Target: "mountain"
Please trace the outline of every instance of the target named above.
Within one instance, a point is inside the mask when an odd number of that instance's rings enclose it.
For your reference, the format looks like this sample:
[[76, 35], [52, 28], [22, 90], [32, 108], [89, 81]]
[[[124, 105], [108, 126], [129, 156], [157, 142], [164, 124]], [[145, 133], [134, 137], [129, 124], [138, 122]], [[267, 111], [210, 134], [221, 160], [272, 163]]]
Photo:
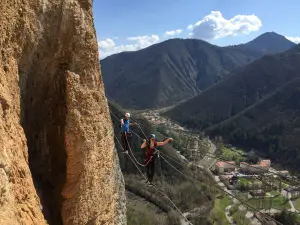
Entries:
[[267, 55], [234, 72], [224, 79], [193, 98], [181, 104], [166, 112], [165, 115], [186, 125], [197, 128], [204, 129], [223, 121], [241, 112], [257, 102], [262, 100], [266, 97], [271, 94], [286, 83], [300, 76], [300, 45], [297, 46], [283, 53], [275, 55]]
[[286, 51], [286, 50], [291, 48], [295, 46], [296, 44], [290, 41], [283, 36], [274, 32], [266, 32], [253, 40], [245, 44], [239, 46], [243, 46], [250, 49], [264, 52], [266, 54], [273, 54]]
[[299, 137], [300, 133], [300, 78], [291, 81], [263, 101], [259, 102], [236, 116], [213, 127], [209, 128], [208, 132], [212, 135], [220, 135], [229, 142], [235, 145], [257, 150], [266, 157], [270, 157], [274, 163], [279, 163], [282, 165], [295, 171], [300, 171], [300, 167], [299, 163], [300, 159], [300, 141]]
[[[278, 51], [278, 46], [282, 46], [279, 50], [287, 50], [291, 43], [286, 39], [274, 38], [277, 34], [272, 35], [272, 45], [265, 41], [267, 39], [263, 37], [257, 38], [253, 44], [249, 43], [241, 45], [224, 47], [220, 47], [213, 45], [201, 40], [189, 39], [172, 39], [163, 42], [135, 52], [125, 52], [111, 56], [101, 60], [102, 70], [106, 93], [113, 99], [125, 108], [131, 108], [142, 109], [162, 107], [171, 105], [190, 98], [216, 83], [236, 69], [244, 66], [267, 53]], [[257, 46], [266, 45], [262, 50]], [[265, 48], [269, 51], [263, 51]]]
[[[275, 55], [267, 55], [236, 71], [223, 80], [191, 99], [166, 112], [165, 115], [187, 126], [206, 131], [213, 135], [221, 135], [230, 142], [248, 148], [253, 148], [258, 149], [275, 159], [283, 153], [293, 155], [292, 160], [300, 156], [300, 151], [295, 148], [299, 145], [298, 137], [299, 131], [297, 127], [300, 125], [297, 118], [299, 116], [300, 104], [298, 99], [300, 87], [300, 44], [285, 52]], [[288, 146], [290, 152], [284, 151]]]

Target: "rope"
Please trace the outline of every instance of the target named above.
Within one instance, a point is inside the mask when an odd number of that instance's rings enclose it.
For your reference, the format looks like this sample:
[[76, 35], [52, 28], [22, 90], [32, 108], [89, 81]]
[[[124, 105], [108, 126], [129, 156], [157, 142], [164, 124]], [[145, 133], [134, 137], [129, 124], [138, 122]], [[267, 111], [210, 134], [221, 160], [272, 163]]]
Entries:
[[[167, 198], [173, 206], [186, 221], [191, 225], [193, 225], [186, 217], [176, 205], [168, 196], [166, 193], [165, 195], [165, 193], [154, 186], [151, 187], [160, 193], [166, 197], [164, 198]], [[135, 166], [141, 175], [145, 180], [148, 180], [144, 174], [142, 172], [138, 166], [128, 153], [126, 154]], [[123, 149], [125, 153], [125, 149], [121, 146]], [[114, 133], [115, 138], [117, 138], [115, 134]]]
[[[260, 213], [260, 211], [259, 211], [247, 203], [240, 199], [236, 197], [232, 194], [224, 190], [220, 187], [209, 181], [209, 183], [218, 189], [230, 196], [231, 196], [241, 202], [248, 207], [254, 211]], [[137, 164], [141, 166], [145, 166], [147, 165], [140, 164], [136, 159], [129, 145], [130, 152], [135, 160], [133, 160], [129, 154], [127, 152], [127, 154], [131, 160], [137, 168], [143, 177], [146, 178], [136, 164], [137, 163]], [[195, 182], [201, 183], [199, 181], [195, 181], [194, 178], [191, 177], [183, 173], [177, 169], [162, 156], [161, 157], [162, 159], [175, 170], [184, 176], [187, 177]], [[156, 189], [159, 192], [163, 194], [173, 205], [182, 216], [186, 219], [189, 224], [191, 224], [183, 214], [171, 200], [167, 195], [155, 187], [152, 188]], [[282, 225], [281, 223], [270, 217], [262, 213], [265, 217], [272, 220], [278, 224]], [[140, 125], [136, 121], [136, 123], [146, 138], [148, 141], [148, 139]], [[140, 138], [141, 139], [142, 139], [139, 135], [134, 132], [131, 132]], [[214, 156], [210, 158], [221, 159], [219, 158]], [[116, 118], [118, 121], [118, 119], [115, 114], [111, 112]], [[248, 166], [257, 169], [257, 167], [254, 167], [250, 165]], [[179, 164], [185, 168], [182, 164], [178, 162], [178, 164]], [[229, 162], [223, 161], [224, 162], [230, 164]], [[258, 168], [264, 171], [266, 170], [259, 168]], [[207, 152], [207, 154], [212, 154], [208, 152]], [[120, 143], [118, 139], [117, 139], [119, 143]], [[277, 175], [277, 174], [273, 172], [273, 173]], [[155, 149], [158, 151], [156, 148]], [[136, 161], [136, 163], [135, 162], [133, 161]]]
[[[132, 150], [129, 144], [127, 136], [125, 136], [129, 149], [130, 152], [135, 161], [139, 166], [144, 167], [148, 165], [151, 160], [152, 160], [153, 156], [151, 156], [149, 160], [148, 160], [146, 164], [142, 164], [138, 162], [138, 161], [134, 155]], [[112, 112], [110, 110], [110, 112], [117, 120], [118, 122], [118, 117]], [[120, 145], [121, 147], [122, 145], [120, 142], [118, 138], [116, 138], [118, 142]], [[122, 147], [124, 150], [126, 154], [126, 150]], [[131, 132], [135, 134], [133, 131]]]
[[[218, 188], [218, 189], [222, 191], [243, 203], [250, 208], [255, 211], [260, 213], [260, 212], [250, 205], [242, 200], [237, 198], [232, 194], [224, 190], [218, 186], [217, 186], [211, 182], [208, 183], [210, 183], [214, 186]], [[162, 156], [160, 157], [165, 161], [175, 170], [184, 176], [185, 176], [194, 181], [195, 182], [194, 178], [191, 177], [183, 173], [177, 169], [172, 165]], [[179, 165], [180, 165], [184, 168], [187, 168], [179, 162], [173, 158], [161, 152], [161, 155], [163, 155], [173, 161]], [[272, 218], [268, 216], [264, 215], [266, 217], [270, 219], [271, 219], [278, 224], [282, 224]], [[218, 160], [222, 161], [219, 157], [211, 156], [211, 158], [220, 159]], [[141, 139], [142, 139], [139, 135], [134, 132], [133, 133]], [[212, 154], [208, 152], [205, 154], [209, 154], [212, 155]], [[228, 162], [224, 161], [223, 162], [227, 163]], [[252, 166], [248, 165], [251, 167], [254, 167]], [[199, 181], [196, 182], [200, 183]], [[274, 174], [278, 175], [275, 173], [274, 173]], [[192, 170], [191, 172], [193, 173]], [[141, 127], [140, 129], [142, 129]], [[229, 162], [228, 164], [230, 164]], [[256, 168], [255, 166], [254, 168]], [[261, 170], [263, 170], [262, 168]]]
[[[212, 182], [208, 180], [207, 180], [210, 185], [211, 185], [225, 193], [230, 196], [231, 196], [239, 201], [245, 205], [249, 208], [258, 213], [264, 214], [263, 215], [263, 216], [269, 219], [274, 221], [274, 222], [278, 224], [283, 225], [283, 224], [269, 216], [266, 215], [253, 207], [244, 201], [238, 198], [234, 195], [226, 191], [217, 185]], [[196, 182], [201, 184], [201, 182], [196, 180], [193, 178], [183, 173], [177, 169], [169, 162], [162, 156], [160, 157], [170, 166], [179, 173], [188, 178]], [[192, 170], [191, 172], [193, 173]]]
[[134, 157], [133, 151], [132, 151], [127, 138], [126, 136], [126, 140], [128, 144], [129, 150], [129, 152], [125, 150], [119, 140], [116, 136], [114, 133], [114, 135], [117, 141], [120, 145], [124, 151], [122, 153], [128, 154], [129, 155], [128, 153], [130, 152], [135, 161], [139, 166], [143, 167], [147, 166], [151, 159], [152, 159], [152, 155], [146, 164], [143, 164], [139, 163], [135, 156]]
[[[236, 164], [228, 162], [227, 160], [226, 162], [226, 159], [219, 157], [217, 157], [211, 153], [207, 152], [206, 155], [208, 155], [208, 157], [219, 160], [220, 161], [229, 165], [235, 166], [240, 169], [241, 169], [241, 167], [236, 165]], [[253, 168], [257, 170], [264, 171], [262, 172], [267, 172], [274, 175], [278, 176], [279, 174], [276, 173], [272, 171], [267, 171], [264, 169], [258, 167], [252, 166], [248, 164], [248, 167]], [[285, 182], [292, 183], [294, 184], [292, 185], [300, 185], [300, 182], [297, 182], [288, 180], [288, 181]], [[282, 178], [279, 179], [283, 180]]]
[[163, 184], [163, 177], [161, 165], [160, 152], [158, 152], [158, 158], [159, 168], [160, 172], [161, 184]]
[[143, 130], [138, 122], [132, 118], [131, 118], [138, 126], [145, 137], [148, 142], [149, 140]]
[[[209, 152], [209, 150], [205, 152], [205, 155], [209, 155], [209, 157], [216, 159], [229, 165], [232, 165], [238, 167], [236, 168], [240, 168], [242, 167], [238, 166], [235, 164], [229, 162], [225, 159], [220, 157], [216, 157], [216, 156]], [[261, 168], [257, 167], [256, 167], [249, 165], [248, 166], [248, 167], [260, 170], [261, 171], [265, 172], [267, 171]], [[291, 181], [289, 180], [288, 182], [293, 184], [294, 185], [300, 185], [300, 182]], [[270, 171], [267, 172], [275, 175], [278, 176], [278, 174], [274, 172]], [[131, 132], [134, 134], [141, 139], [142, 139], [141, 136], [140, 136], [134, 132]], [[164, 157], [168, 157], [171, 158], [170, 157], [162, 153], [160, 153], [166, 156]], [[172, 160], [174, 161], [174, 159], [170, 159]], [[140, 129], [142, 129], [141, 127]], [[282, 178], [281, 179], [282, 181]]]

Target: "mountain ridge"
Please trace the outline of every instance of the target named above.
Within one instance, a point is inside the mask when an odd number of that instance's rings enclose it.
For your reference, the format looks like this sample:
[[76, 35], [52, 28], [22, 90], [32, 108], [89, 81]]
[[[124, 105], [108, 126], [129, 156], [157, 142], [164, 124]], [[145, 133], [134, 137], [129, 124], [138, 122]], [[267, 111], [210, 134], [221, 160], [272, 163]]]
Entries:
[[164, 113], [167, 116], [183, 125], [199, 130], [205, 130], [211, 137], [220, 135], [228, 142], [235, 145], [249, 150], [253, 148], [267, 157], [270, 157], [273, 161], [278, 162], [282, 159], [280, 163], [294, 170], [300, 171], [300, 167], [294, 165], [300, 157], [300, 153], [298, 137], [300, 133], [298, 128], [300, 123], [297, 118], [300, 118], [300, 101], [297, 99], [300, 95], [300, 44], [282, 53], [271, 55], [266, 55], [241, 69], [233, 73], [220, 82], [206, 90], [197, 96], [183, 103]]
[[300, 160], [300, 142], [298, 138], [300, 131], [298, 128], [300, 125], [300, 101], [300, 78], [295, 78], [276, 91], [271, 95], [260, 101], [231, 118], [207, 129], [207, 131], [211, 136], [220, 135], [232, 144], [243, 147], [247, 149], [255, 149], [266, 157], [271, 158], [274, 163], [278, 163], [294, 171], [299, 171], [300, 168], [297, 162]]
[[[156, 44], [144, 49], [134, 52], [126, 52], [111, 56], [101, 60], [102, 70], [106, 93], [117, 102], [124, 107], [129, 108], [141, 109], [165, 107], [190, 98], [196, 95], [229, 75], [232, 71], [242, 67], [259, 58], [266, 53], [248, 48], [245, 44], [241, 45], [222, 47], [217, 46], [201, 40], [193, 39], [183, 39], [175, 38]], [[291, 44], [287, 39], [284, 39], [285, 45]]]
[[300, 45], [297, 46], [283, 53], [275, 55], [267, 55], [232, 73], [225, 79], [196, 96], [170, 110], [165, 114], [168, 116], [183, 123], [187, 123], [187, 120], [183, 121], [180, 118], [189, 118], [193, 119], [191, 115], [197, 115], [197, 119], [200, 124], [202, 119], [209, 123], [200, 127], [204, 129], [209, 127], [209, 126], [222, 121], [235, 115], [253, 104], [260, 99], [275, 91], [276, 88], [296, 78], [300, 75], [300, 66], [298, 66], [296, 62], [300, 59]]

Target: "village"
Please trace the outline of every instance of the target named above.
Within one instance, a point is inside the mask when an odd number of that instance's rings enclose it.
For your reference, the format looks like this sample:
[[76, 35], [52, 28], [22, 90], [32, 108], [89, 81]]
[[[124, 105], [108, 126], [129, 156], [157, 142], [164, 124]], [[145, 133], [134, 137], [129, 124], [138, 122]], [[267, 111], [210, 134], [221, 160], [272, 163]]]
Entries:
[[[262, 160], [255, 164], [249, 164], [245, 162], [240, 162], [240, 166], [237, 166], [235, 161], [217, 161], [213, 167], [212, 166], [212, 171], [216, 174], [219, 181], [219, 186], [226, 186], [228, 190], [237, 190], [243, 192], [247, 192], [249, 198], [258, 198], [271, 197], [277, 194], [283, 197], [288, 200], [294, 199], [300, 197], [300, 185], [291, 186], [291, 185], [286, 184], [291, 182], [297, 184], [296, 177], [289, 176], [289, 171], [285, 170], [281, 171], [278, 171], [271, 167], [271, 160]], [[293, 212], [298, 211], [291, 205], [291, 211]]]
[[259, 213], [254, 212], [253, 208], [259, 212], [274, 216], [285, 210], [292, 213], [298, 214], [300, 210], [300, 182], [297, 177], [291, 176], [289, 170], [276, 170], [272, 165], [271, 160], [267, 159], [258, 159], [256, 163], [251, 163], [247, 160], [246, 153], [231, 146], [215, 143], [208, 138], [186, 129], [164, 117], [161, 117], [159, 111], [153, 111], [142, 114], [153, 124], [158, 127], [163, 126], [167, 128], [168, 132], [171, 130], [188, 138], [185, 150], [177, 152], [183, 160], [188, 164], [192, 164], [203, 170], [208, 171], [215, 180], [218, 186], [223, 189], [224, 193], [228, 193], [228, 197], [220, 200], [220, 207], [229, 224], [252, 224], [254, 225], [267, 224], [273, 225], [272, 221], [266, 221], [264, 217]]
[[[287, 170], [277, 170], [271, 167], [271, 160], [267, 159], [263, 159], [255, 164], [251, 164], [243, 161], [238, 164], [234, 161], [216, 161], [210, 170], [215, 174], [215, 179], [219, 186], [223, 188], [226, 192], [231, 193], [241, 199], [250, 206], [257, 209], [263, 213], [267, 213], [271, 215], [277, 214], [285, 210], [294, 213], [299, 213], [299, 208], [300, 186], [297, 177], [291, 176]], [[232, 215], [239, 211], [239, 214], [242, 215], [254, 224], [261, 224], [261, 219], [259, 214], [251, 212], [244, 204], [240, 204], [241, 202], [236, 199], [233, 199], [233, 204], [226, 207], [225, 210], [225, 214], [227, 219], [230, 224], [236, 224]], [[297, 202], [297, 207], [296, 209], [293, 202]], [[268, 224], [273, 224], [270, 220]]]

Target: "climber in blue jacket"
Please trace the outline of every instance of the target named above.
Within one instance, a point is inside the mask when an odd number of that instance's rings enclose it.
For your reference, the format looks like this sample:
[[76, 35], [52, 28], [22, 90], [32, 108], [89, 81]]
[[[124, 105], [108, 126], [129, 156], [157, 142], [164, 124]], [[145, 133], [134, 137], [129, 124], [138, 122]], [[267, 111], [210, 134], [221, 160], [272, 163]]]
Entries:
[[131, 123], [130, 120], [130, 113], [126, 112], [128, 113], [125, 113], [125, 117], [120, 120], [120, 123], [122, 131], [122, 137], [121, 135], [124, 150], [127, 151], [129, 150], [130, 146], [128, 140], [130, 128], [130, 126], [135, 125], [135, 123]]

